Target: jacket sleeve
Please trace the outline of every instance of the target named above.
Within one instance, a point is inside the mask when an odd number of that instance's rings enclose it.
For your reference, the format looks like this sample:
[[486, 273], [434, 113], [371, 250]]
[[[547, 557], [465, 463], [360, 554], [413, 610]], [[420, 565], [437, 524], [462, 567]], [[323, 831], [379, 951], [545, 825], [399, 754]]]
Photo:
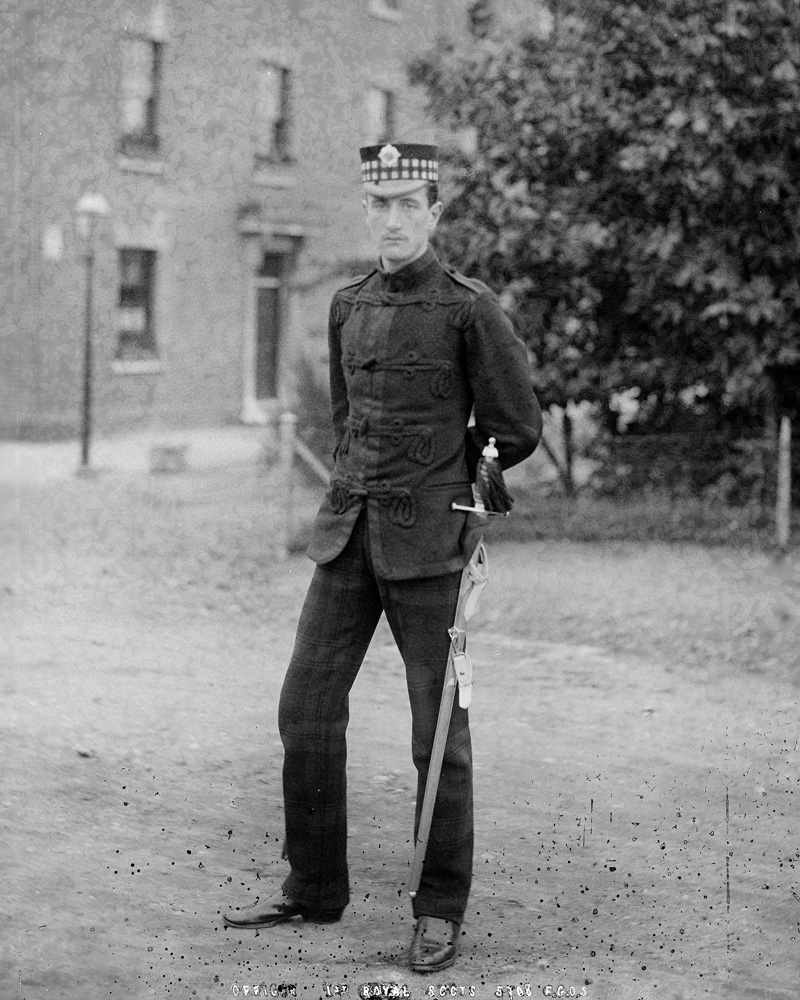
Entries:
[[466, 457], [470, 476], [474, 478], [477, 462], [490, 437], [495, 437], [501, 468], [506, 469], [517, 464], [533, 453], [541, 437], [542, 427], [541, 409], [532, 389], [525, 346], [500, 306], [493, 292], [485, 290], [472, 301], [470, 318], [465, 334], [467, 372], [473, 396], [475, 424], [468, 429], [466, 441]]
[[349, 406], [346, 383], [342, 363], [341, 332], [341, 324], [344, 318], [342, 304], [335, 296], [329, 311], [328, 327], [329, 373], [333, 426], [335, 438], [334, 457], [342, 440], [345, 428], [345, 422], [349, 412]]

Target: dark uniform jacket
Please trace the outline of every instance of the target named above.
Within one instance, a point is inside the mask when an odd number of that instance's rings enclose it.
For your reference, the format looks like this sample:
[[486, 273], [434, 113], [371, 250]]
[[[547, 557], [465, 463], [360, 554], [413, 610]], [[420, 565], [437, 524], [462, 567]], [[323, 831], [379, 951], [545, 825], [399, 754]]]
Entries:
[[329, 316], [330, 375], [336, 447], [331, 484], [316, 518], [308, 555], [319, 564], [333, 560], [344, 549], [360, 511], [366, 506], [371, 551], [376, 574], [394, 580], [434, 576], [463, 568], [485, 524], [474, 515], [450, 509], [453, 502], [470, 506], [477, 461], [490, 436], [496, 438], [502, 468], [513, 466], [532, 453], [541, 434], [541, 413], [531, 387], [525, 348], [489, 287], [442, 265], [430, 247], [423, 256], [393, 274], [379, 270], [350, 282], [335, 294]]

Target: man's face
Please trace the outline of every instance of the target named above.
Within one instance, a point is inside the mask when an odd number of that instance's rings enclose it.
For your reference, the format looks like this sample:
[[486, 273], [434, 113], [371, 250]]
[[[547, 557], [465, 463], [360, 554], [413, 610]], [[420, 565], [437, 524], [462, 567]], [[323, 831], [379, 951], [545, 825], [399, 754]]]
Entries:
[[378, 252], [387, 270], [394, 271], [420, 256], [427, 246], [429, 238], [436, 226], [442, 211], [441, 201], [429, 207], [426, 188], [422, 188], [411, 193], [393, 197], [380, 197], [368, 193], [364, 203], [367, 224]]

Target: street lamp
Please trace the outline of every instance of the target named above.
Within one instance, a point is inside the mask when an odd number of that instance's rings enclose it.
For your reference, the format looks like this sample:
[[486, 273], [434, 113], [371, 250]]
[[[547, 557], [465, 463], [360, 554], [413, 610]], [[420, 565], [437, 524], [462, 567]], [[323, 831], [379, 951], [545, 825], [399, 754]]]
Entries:
[[95, 234], [98, 220], [109, 215], [110, 206], [106, 198], [100, 193], [92, 191], [86, 191], [75, 205], [76, 228], [84, 244], [84, 259], [86, 267], [85, 294], [83, 388], [82, 423], [81, 436], [81, 463], [79, 471], [84, 473], [89, 471], [89, 450], [91, 427], [92, 379], [92, 331], [93, 309], [93, 274], [95, 255]]

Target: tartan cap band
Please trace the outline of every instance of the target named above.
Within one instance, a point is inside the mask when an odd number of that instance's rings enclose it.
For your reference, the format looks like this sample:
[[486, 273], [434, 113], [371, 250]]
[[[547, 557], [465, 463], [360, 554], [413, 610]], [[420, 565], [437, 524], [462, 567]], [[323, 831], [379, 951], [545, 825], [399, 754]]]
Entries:
[[437, 146], [411, 143], [395, 144], [387, 143], [383, 145], [368, 146], [360, 148], [362, 184], [379, 184], [384, 181], [438, 181], [438, 150]]

